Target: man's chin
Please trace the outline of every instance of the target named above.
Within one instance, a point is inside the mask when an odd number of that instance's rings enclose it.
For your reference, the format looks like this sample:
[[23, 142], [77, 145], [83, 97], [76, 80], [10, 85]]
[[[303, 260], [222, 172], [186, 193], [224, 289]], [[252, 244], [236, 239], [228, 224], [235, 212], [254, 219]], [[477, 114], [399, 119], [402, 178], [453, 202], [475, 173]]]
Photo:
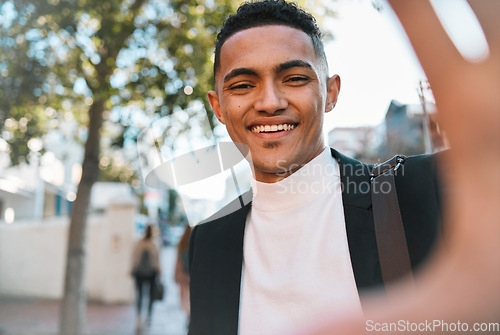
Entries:
[[254, 171], [254, 176], [256, 180], [266, 182], [277, 182], [284, 179], [290, 175], [295, 171], [289, 167], [286, 160], [279, 160], [274, 164], [260, 164], [259, 162], [255, 162], [253, 167]]

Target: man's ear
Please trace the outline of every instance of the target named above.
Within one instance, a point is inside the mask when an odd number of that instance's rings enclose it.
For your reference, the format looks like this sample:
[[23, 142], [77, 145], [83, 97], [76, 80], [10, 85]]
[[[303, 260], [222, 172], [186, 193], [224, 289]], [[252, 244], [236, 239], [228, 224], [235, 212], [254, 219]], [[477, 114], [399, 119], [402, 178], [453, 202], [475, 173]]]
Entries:
[[340, 77], [338, 75], [334, 75], [328, 79], [327, 82], [327, 99], [325, 107], [325, 113], [327, 113], [331, 111], [335, 106], [337, 102], [338, 96], [340, 91], [341, 83]]
[[216, 116], [221, 123], [225, 124], [224, 116], [223, 115], [220, 107], [219, 98], [217, 92], [213, 91], [209, 91], [208, 94], [208, 98], [211, 106]]

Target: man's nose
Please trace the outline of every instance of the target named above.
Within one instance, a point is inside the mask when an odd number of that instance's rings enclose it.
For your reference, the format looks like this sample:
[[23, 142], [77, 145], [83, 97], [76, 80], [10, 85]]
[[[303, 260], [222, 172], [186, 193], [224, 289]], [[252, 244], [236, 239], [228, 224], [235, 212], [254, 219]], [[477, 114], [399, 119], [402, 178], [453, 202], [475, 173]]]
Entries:
[[257, 98], [254, 105], [255, 109], [260, 112], [265, 112], [269, 114], [273, 114], [277, 112], [286, 108], [288, 104], [287, 100], [284, 94], [275, 83], [270, 81], [270, 82], [263, 83], [261, 89]]

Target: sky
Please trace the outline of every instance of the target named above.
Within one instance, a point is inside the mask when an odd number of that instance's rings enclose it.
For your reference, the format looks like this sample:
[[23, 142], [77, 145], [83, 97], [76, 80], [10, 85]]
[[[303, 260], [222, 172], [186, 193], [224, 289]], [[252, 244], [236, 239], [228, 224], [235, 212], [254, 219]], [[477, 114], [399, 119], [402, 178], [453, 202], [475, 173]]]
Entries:
[[[325, 134], [335, 127], [373, 125], [380, 124], [392, 99], [405, 104], [420, 104], [417, 91], [420, 81], [426, 81], [426, 77], [421, 67], [401, 24], [386, 0], [336, 0], [338, 18], [329, 19], [323, 28], [331, 31], [335, 36], [334, 40], [325, 44], [325, 48], [330, 66], [330, 74], [340, 74], [342, 85], [337, 107], [325, 117]], [[466, 0], [430, 0], [430, 3], [449, 38], [467, 62], [481, 62], [489, 56], [489, 46], [477, 18]], [[428, 100], [433, 101], [432, 93], [427, 91], [425, 95]], [[377, 3], [382, 10], [376, 10], [372, 3]]]
[[338, 17], [327, 21], [323, 28], [331, 31], [335, 37], [332, 41], [325, 43], [325, 49], [329, 63], [330, 74], [338, 74], [341, 78], [341, 88], [338, 102], [334, 110], [326, 115], [325, 122], [325, 132], [335, 127], [353, 126], [376, 125], [382, 121], [391, 101], [396, 100], [402, 103], [415, 104], [420, 103], [417, 91], [420, 80], [427, 80], [402, 27], [391, 8], [383, 1], [378, 2], [384, 5], [381, 11], [377, 11], [373, 6], [370, 0], [338, 0], [337, 5]]

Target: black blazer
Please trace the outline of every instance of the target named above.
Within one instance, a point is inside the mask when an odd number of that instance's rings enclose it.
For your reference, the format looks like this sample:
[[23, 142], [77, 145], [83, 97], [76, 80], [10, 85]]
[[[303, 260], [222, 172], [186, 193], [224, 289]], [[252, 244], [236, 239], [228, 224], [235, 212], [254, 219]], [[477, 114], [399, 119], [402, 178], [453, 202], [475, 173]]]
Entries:
[[[243, 196], [245, 205], [241, 207], [239, 198], [226, 207], [238, 209], [214, 220], [208, 219], [193, 229], [189, 247], [191, 306], [191, 314], [189, 335], [232, 335], [237, 334], [241, 278], [243, 255], [243, 238], [246, 219], [251, 207], [251, 194], [247, 193]], [[349, 250], [355, 279], [358, 290], [383, 285], [378, 256], [371, 203], [370, 174], [372, 166], [345, 156], [332, 149], [332, 155], [339, 163], [342, 187], [342, 196]], [[440, 215], [439, 191], [434, 154], [408, 157], [401, 168], [397, 171], [395, 181], [412, 267], [416, 268], [428, 255], [431, 251], [439, 231]]]

